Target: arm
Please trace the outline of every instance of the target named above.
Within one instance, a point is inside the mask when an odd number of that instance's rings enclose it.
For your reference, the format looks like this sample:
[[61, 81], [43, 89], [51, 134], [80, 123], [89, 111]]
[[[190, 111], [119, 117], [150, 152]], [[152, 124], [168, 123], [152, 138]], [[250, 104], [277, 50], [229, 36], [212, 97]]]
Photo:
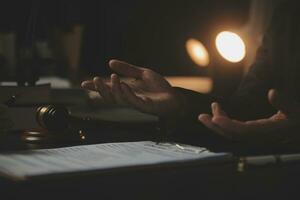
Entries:
[[210, 113], [210, 107], [211, 103], [215, 101], [220, 103], [229, 114], [232, 117], [240, 119], [254, 119], [260, 116], [264, 116], [269, 115], [276, 111], [270, 106], [266, 96], [269, 88], [271, 88], [273, 84], [272, 82], [275, 78], [274, 76], [275, 72], [270, 62], [271, 58], [271, 51], [272, 39], [271, 30], [265, 35], [263, 44], [257, 52], [256, 62], [251, 66], [250, 70], [246, 76], [243, 80], [239, 88], [236, 92], [231, 98], [227, 99], [222, 99], [207, 95], [200, 94], [192, 91], [180, 88], [175, 89], [184, 97], [185, 101], [185, 117], [189, 119], [196, 119], [199, 113]]
[[275, 87], [274, 80], [277, 80], [278, 71], [272, 62], [273, 58], [273, 46], [280, 36], [278, 31], [283, 21], [282, 16], [282, 11], [276, 11], [275, 17], [274, 15], [271, 25], [264, 36], [263, 43], [257, 52], [256, 59], [235, 94], [230, 99], [222, 99], [215, 97], [201, 94], [191, 91], [185, 89], [177, 88], [177, 91], [181, 93], [185, 97], [186, 101], [185, 105], [186, 117], [193, 120], [198, 113], [210, 113], [210, 106], [213, 101], [219, 102], [229, 114], [232, 117], [245, 120], [248, 119], [254, 119], [258, 117], [263, 117], [268, 116], [276, 111], [269, 103], [266, 97], [269, 89]]
[[[264, 36], [262, 45], [259, 48], [254, 62], [249, 71], [243, 80], [238, 90], [228, 101], [227, 105], [224, 105], [227, 112], [231, 114], [229, 116], [243, 120], [255, 119], [269, 116], [277, 111], [269, 104], [267, 97], [268, 91], [272, 88], [280, 89], [277, 83], [280, 80], [281, 72], [275, 57], [282, 56], [283, 51], [288, 51], [285, 47], [281, 45], [279, 41], [281, 41], [283, 36], [282, 35], [284, 28], [283, 24], [286, 23], [286, 11], [280, 7], [280, 10], [276, 9], [270, 25]], [[278, 51], [279, 47], [283, 50]]]
[[[227, 109], [231, 112], [229, 117], [217, 102], [212, 104], [212, 115], [206, 114], [199, 115], [199, 120], [211, 130], [235, 141], [243, 142], [243, 144], [250, 144], [252, 148], [256, 145], [262, 148], [266, 148], [272, 150], [279, 148], [299, 148], [299, 137], [297, 133], [299, 126], [300, 106], [298, 101], [291, 95], [285, 93], [297, 93], [293, 86], [293, 80], [289, 80], [292, 76], [289, 75], [298, 72], [290, 66], [290, 60], [293, 60], [293, 53], [290, 47], [293, 42], [292, 37], [293, 31], [296, 24], [292, 24], [292, 18], [290, 14], [292, 10], [285, 6], [282, 6], [283, 10], [277, 11], [270, 28], [265, 35], [263, 44], [258, 51], [256, 60], [254, 64], [235, 95], [229, 101]], [[279, 92], [275, 90], [268, 90], [275, 87]], [[239, 120], [232, 119], [233, 116]]]
[[192, 121], [196, 122], [198, 117], [199, 113], [209, 113], [210, 111], [210, 107], [211, 103], [216, 102], [214, 101], [223, 102], [225, 101], [221, 99], [207, 94], [203, 94], [190, 90], [182, 88], [176, 87], [174, 87], [174, 88], [178, 94], [177, 96], [181, 96], [182, 106], [183, 106], [182, 111], [182, 115], [179, 117], [185, 120], [183, 121], [188, 121], [192, 122]]

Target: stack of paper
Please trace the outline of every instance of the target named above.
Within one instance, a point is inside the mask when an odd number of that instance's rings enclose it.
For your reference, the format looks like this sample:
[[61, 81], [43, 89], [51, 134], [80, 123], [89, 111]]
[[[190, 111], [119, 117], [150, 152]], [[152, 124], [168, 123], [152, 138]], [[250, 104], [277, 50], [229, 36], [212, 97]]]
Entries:
[[203, 148], [195, 147], [191, 146], [167, 143], [162, 143], [158, 144], [150, 141], [144, 141], [142, 142], [112, 143], [91, 145], [69, 147], [65, 148], [38, 150], [2, 154], [0, 154], [0, 174], [17, 179], [24, 179], [37, 176], [41, 176], [55, 174], [59, 174], [79, 172], [96, 171], [107, 170], [121, 168], [143, 166], [162, 164], [175, 163], [201, 160], [222, 159], [231, 155], [222, 153], [212, 153]]

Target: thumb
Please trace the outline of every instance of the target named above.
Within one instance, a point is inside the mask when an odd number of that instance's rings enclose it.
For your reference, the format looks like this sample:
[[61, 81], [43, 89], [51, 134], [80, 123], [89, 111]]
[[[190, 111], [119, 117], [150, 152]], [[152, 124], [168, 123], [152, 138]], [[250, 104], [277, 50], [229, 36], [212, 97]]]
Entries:
[[223, 111], [219, 103], [213, 102], [211, 106], [212, 108], [212, 112], [213, 116], [222, 116], [227, 117], [227, 113], [226, 115], [225, 111]]
[[142, 73], [143, 75], [144, 68], [141, 68], [130, 64], [122, 61], [117, 60], [113, 59], [115, 60], [110, 60], [109, 65], [111, 69], [119, 74], [127, 77], [138, 78], [142, 78]]
[[271, 89], [270, 91], [269, 89], [268, 96], [269, 102], [277, 109], [288, 116], [293, 116], [297, 115], [298, 118], [300, 114], [300, 104], [293, 99], [288, 96], [284, 96], [276, 90], [275, 89]]

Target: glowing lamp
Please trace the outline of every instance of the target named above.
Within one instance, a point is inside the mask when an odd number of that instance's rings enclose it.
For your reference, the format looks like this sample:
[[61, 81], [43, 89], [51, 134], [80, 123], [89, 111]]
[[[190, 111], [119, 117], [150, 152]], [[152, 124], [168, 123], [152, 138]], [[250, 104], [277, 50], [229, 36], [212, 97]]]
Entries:
[[242, 61], [245, 57], [246, 53], [246, 49], [244, 41], [241, 38], [238, 34], [232, 32], [226, 31], [219, 33], [216, 38], [216, 45], [217, 49], [221, 56], [230, 62], [235, 63]]
[[195, 39], [188, 39], [186, 43], [186, 49], [190, 57], [193, 61], [193, 62], [202, 67], [204, 67], [208, 65], [210, 61], [208, 52], [204, 45], [199, 41]]

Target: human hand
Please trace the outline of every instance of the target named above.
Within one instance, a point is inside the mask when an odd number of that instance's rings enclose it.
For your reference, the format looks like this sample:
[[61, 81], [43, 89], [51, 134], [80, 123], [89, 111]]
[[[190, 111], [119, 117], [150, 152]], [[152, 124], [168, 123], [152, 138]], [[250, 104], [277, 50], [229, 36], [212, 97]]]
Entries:
[[[182, 107], [183, 101], [183, 97], [175, 91], [175, 89], [159, 74], [149, 69], [139, 67], [117, 60], [112, 60], [108, 63], [110, 68], [117, 73], [111, 75], [110, 80], [106, 81], [102, 78], [96, 77], [92, 80], [84, 81], [81, 86], [85, 89], [98, 92], [104, 100], [108, 103], [119, 105], [127, 105], [135, 108], [143, 112], [154, 114], [161, 116], [172, 115], [178, 112]], [[132, 78], [128, 81], [121, 81], [119, 76], [118, 73], [126, 78]]]
[[300, 113], [300, 106], [297, 102], [287, 98], [283, 98], [276, 90], [273, 89], [269, 91], [268, 96], [269, 102], [279, 111], [269, 118], [261, 119], [250, 121], [240, 121], [229, 118], [218, 103], [212, 103], [212, 116], [207, 114], [199, 114], [199, 121], [203, 123], [207, 127], [212, 130], [216, 133], [233, 140], [246, 141], [252, 142], [265, 141], [270, 141], [276, 139], [275, 137], [283, 138], [287, 138], [289, 136], [283, 134], [282, 130], [286, 130], [293, 127], [299, 123]]

